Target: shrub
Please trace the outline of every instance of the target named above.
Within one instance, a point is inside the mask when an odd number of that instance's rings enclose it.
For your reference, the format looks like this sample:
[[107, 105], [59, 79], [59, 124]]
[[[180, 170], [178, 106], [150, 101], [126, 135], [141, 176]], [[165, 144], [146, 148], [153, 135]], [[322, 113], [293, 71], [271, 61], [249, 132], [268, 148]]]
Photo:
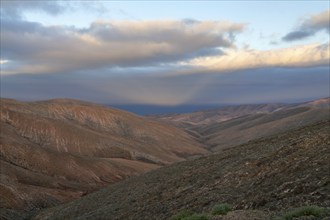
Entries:
[[303, 206], [305, 207], [300, 207], [293, 210], [285, 214], [284, 217], [285, 220], [291, 220], [296, 217], [307, 216], [312, 215], [316, 217], [320, 217], [325, 213], [325, 209], [321, 207], [315, 206]]
[[209, 218], [204, 214], [194, 214], [188, 217], [183, 218], [182, 220], [209, 220]]
[[222, 204], [218, 204], [213, 207], [212, 212], [213, 215], [226, 215], [230, 210], [231, 212], [232, 208], [230, 204], [224, 203]]
[[171, 217], [170, 220], [207, 220], [209, 219], [206, 215], [202, 214], [196, 214], [190, 211], [183, 211]]
[[182, 211], [174, 215], [169, 219], [171, 220], [182, 220], [193, 215], [194, 213], [190, 211]]

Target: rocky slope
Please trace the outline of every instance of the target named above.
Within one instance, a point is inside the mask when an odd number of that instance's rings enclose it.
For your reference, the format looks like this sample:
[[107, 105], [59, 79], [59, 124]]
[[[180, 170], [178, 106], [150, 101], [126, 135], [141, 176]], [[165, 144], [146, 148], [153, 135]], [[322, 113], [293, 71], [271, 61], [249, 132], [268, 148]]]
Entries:
[[247, 105], [227, 107], [213, 110], [196, 112], [190, 114], [159, 116], [151, 116], [153, 118], [171, 123], [184, 128], [191, 134], [200, 140], [204, 144], [208, 146], [210, 150], [214, 151], [238, 145], [254, 139], [273, 135], [306, 125], [330, 118], [329, 106], [330, 98], [325, 98], [309, 102], [296, 104], [276, 104], [254, 105]]
[[137, 175], [164, 165], [183, 160], [190, 156], [206, 154], [207, 150], [200, 144], [183, 131], [170, 125], [154, 121], [126, 112], [89, 103], [72, 100], [56, 100], [26, 103], [7, 99], [1, 99], [1, 124], [0, 147], [1, 178], [0, 187], [0, 207], [30, 210], [36, 208], [51, 206], [66, 201], [72, 200], [90, 192], [133, 175]]
[[[242, 145], [223, 150], [216, 154], [182, 162], [166, 167], [158, 169], [137, 177], [133, 177], [110, 186], [97, 192], [85, 196], [78, 200], [49, 209], [44, 210], [33, 218], [36, 219], [167, 219], [171, 216], [183, 210], [192, 210], [196, 212], [208, 212], [215, 204], [227, 202], [233, 205], [235, 209], [256, 209], [272, 213], [292, 207], [311, 204], [330, 208], [329, 186], [330, 182], [329, 172], [330, 162], [330, 139], [329, 135], [330, 121], [323, 121], [313, 125], [307, 126], [271, 137], [248, 142]], [[237, 216], [232, 219], [245, 219], [237, 217], [238, 213], [233, 213]]]

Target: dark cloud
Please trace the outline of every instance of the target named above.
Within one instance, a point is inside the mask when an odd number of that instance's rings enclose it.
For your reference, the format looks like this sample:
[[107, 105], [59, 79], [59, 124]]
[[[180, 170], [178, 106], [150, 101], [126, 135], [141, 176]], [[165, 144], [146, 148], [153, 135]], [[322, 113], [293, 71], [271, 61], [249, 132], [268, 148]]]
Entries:
[[315, 35], [317, 32], [326, 30], [325, 31], [330, 34], [330, 9], [319, 14], [309, 17], [302, 22], [294, 31], [290, 32], [283, 37], [282, 40], [285, 41], [292, 41], [299, 40]]
[[42, 30], [42, 25], [36, 22], [27, 22], [20, 20], [3, 19], [1, 22], [1, 29], [7, 32], [18, 33], [23, 33], [21, 34], [30, 33], [34, 33]]
[[68, 12], [70, 13], [78, 9], [82, 9], [87, 11], [90, 13], [95, 13], [99, 16], [101, 16], [109, 13], [109, 11], [104, 5], [102, 1], [94, 0], [96, 1], [82, 1], [60, 0], [1, 0], [1, 18], [4, 18], [16, 20], [20, 20], [24, 19], [25, 13], [28, 12], [41, 12], [49, 14], [55, 16]]
[[291, 32], [286, 35], [282, 38], [282, 40], [287, 41], [291, 41], [298, 40], [306, 38], [315, 34], [314, 32], [308, 31], [295, 31]]
[[209, 74], [170, 76], [162, 76], [158, 74], [154, 74], [150, 76], [143, 75], [127, 76], [131, 72], [128, 70], [119, 74], [114, 73], [108, 74], [96, 74], [93, 72], [82, 74], [27, 75], [15, 75], [1, 76], [1, 93], [2, 97], [30, 100], [37, 100], [64, 97], [80, 99], [109, 104], [141, 104], [164, 105], [203, 105], [232, 104], [264, 102], [282, 102], [302, 100], [328, 96], [329, 92], [329, 66], [323, 67], [299, 68], [265, 68], [245, 70], [240, 70], [235, 72], [219, 74]]
[[23, 12], [30, 11], [42, 11], [48, 13], [52, 15], [57, 15], [61, 13], [66, 9], [65, 5], [61, 4], [60, 3], [59, 1], [55, 0], [49, 1], [31, 0], [25, 1], [27, 0], [2, 0], [1, 3], [1, 17], [4, 18], [11, 18], [16, 20], [17, 19], [22, 17]]

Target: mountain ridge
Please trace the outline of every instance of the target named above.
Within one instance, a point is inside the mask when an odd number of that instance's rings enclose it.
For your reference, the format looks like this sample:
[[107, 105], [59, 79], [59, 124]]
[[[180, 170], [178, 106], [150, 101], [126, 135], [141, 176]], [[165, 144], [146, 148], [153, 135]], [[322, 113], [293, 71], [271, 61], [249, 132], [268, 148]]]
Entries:
[[212, 151], [217, 151], [221, 149], [231, 147], [261, 137], [265, 137], [313, 123], [330, 118], [329, 105], [330, 97], [303, 103], [287, 104], [267, 104], [231, 106], [211, 110], [194, 112], [189, 114], [167, 115], [155, 115], [150, 118], [160, 121], [164, 121], [184, 129], [190, 134], [198, 139], [202, 143], [206, 145]]
[[[221, 107], [217, 108], [213, 108], [186, 113], [178, 114], [162, 114], [148, 115], [148, 117], [155, 119], [159, 119], [172, 122], [179, 126], [180, 126], [180, 122], [185, 123], [190, 123], [193, 125], [197, 125], [206, 124], [210, 121], [217, 122], [221, 122], [235, 118], [253, 113], [270, 113], [285, 109], [297, 107], [302, 107], [329, 108], [330, 102], [330, 97], [325, 97], [327, 98], [323, 98], [305, 102], [291, 103], [272, 103], [250, 104], [232, 105], [228, 105]], [[200, 114], [206, 114], [208, 117], [203, 118]]]

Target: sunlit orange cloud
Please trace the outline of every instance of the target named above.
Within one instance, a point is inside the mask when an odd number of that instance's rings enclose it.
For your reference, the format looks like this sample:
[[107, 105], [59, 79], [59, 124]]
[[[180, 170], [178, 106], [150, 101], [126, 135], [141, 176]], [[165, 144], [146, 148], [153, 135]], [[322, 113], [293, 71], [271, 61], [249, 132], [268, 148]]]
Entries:
[[[187, 62], [182, 62], [181, 64], [197, 68], [199, 72], [214, 72], [231, 71], [243, 69], [270, 67], [305, 67], [329, 64], [330, 54], [330, 48], [329, 43], [325, 44], [316, 44], [304, 45], [282, 49], [262, 51], [254, 50], [229, 50], [225, 55], [204, 57], [193, 59]], [[193, 68], [188, 71], [184, 71], [184, 73], [194, 73], [196, 72]]]

